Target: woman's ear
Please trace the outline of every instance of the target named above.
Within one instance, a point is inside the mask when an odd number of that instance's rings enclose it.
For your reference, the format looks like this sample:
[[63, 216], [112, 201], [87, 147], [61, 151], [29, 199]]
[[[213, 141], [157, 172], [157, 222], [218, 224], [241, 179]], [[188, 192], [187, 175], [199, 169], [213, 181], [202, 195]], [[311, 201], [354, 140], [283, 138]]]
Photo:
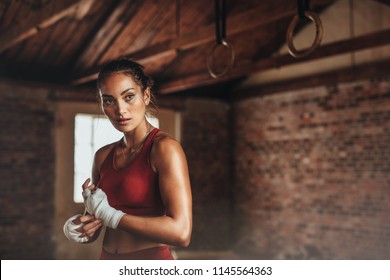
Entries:
[[146, 105], [147, 106], [149, 105], [151, 96], [150, 88], [149, 87], [144, 91], [143, 100], [144, 98], [144, 102]]

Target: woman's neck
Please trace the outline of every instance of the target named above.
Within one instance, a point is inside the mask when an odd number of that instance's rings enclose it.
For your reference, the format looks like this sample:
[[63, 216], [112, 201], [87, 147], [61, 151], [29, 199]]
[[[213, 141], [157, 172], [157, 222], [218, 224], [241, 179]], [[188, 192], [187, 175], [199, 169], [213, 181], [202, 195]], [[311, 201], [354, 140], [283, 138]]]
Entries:
[[125, 147], [130, 149], [144, 141], [147, 136], [153, 128], [151, 124], [145, 120], [146, 121], [142, 124], [141, 124], [136, 128], [132, 131], [124, 133], [123, 143]]

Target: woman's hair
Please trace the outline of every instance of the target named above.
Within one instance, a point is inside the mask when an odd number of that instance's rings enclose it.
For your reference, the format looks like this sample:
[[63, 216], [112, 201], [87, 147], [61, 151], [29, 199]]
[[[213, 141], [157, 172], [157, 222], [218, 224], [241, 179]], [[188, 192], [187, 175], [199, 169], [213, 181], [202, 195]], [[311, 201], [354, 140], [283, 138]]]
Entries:
[[[150, 91], [150, 103], [147, 109], [147, 114], [150, 116], [156, 116], [157, 111], [157, 107], [155, 98], [154, 93], [154, 82], [151, 77], [145, 74], [144, 67], [140, 64], [130, 59], [124, 57], [109, 62], [101, 67], [97, 80], [97, 88], [100, 93], [102, 83], [106, 77], [115, 74], [122, 73], [134, 79], [134, 80], [141, 88], [143, 93], [148, 87]], [[98, 92], [99, 100], [101, 95]]]

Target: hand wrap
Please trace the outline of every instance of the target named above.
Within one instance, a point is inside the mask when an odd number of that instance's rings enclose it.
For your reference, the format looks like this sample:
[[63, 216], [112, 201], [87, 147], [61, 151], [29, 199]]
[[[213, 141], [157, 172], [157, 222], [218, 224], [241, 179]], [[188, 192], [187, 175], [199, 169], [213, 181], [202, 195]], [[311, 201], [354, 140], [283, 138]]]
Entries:
[[79, 243], [85, 243], [89, 241], [87, 237], [80, 237], [81, 234], [82, 233], [76, 230], [84, 225], [84, 223], [75, 224], [74, 221], [75, 220], [82, 216], [80, 213], [69, 218], [65, 223], [63, 227], [63, 231], [66, 237], [71, 241]]
[[107, 197], [104, 191], [100, 189], [98, 189], [92, 193], [88, 188], [83, 190], [83, 194], [85, 206], [87, 210], [90, 214], [94, 214], [96, 218], [101, 219], [104, 225], [110, 228], [116, 229], [118, 225], [120, 220], [125, 214], [123, 211], [117, 210], [109, 205]]

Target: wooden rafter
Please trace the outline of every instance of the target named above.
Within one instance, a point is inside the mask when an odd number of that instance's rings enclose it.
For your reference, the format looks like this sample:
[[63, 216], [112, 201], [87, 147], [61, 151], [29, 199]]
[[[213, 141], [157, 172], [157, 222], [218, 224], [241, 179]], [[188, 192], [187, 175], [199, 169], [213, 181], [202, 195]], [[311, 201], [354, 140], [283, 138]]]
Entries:
[[322, 46], [310, 55], [300, 59], [295, 58], [288, 54], [277, 57], [273, 57], [261, 60], [252, 64], [235, 68], [225, 76], [218, 79], [212, 79], [207, 71], [199, 74], [168, 82], [162, 84], [159, 90], [160, 94], [166, 94], [188, 89], [190, 88], [210, 85], [235, 78], [246, 76], [256, 72], [268, 70], [276, 67], [280, 67], [313, 60], [356, 51], [390, 44], [390, 30], [386, 30], [354, 38], [339, 41]]
[[40, 10], [35, 12], [32, 12], [30, 16], [14, 25], [13, 27], [3, 31], [0, 34], [0, 53], [21, 42], [34, 35], [38, 34], [40, 29], [46, 28], [54, 24], [63, 18], [75, 13], [75, 16], [80, 17], [86, 14], [91, 5], [94, 0], [70, 0], [66, 1], [51, 1]]
[[377, 2], [390, 6], [390, 0], [374, 0]]
[[268, 83], [245, 89], [245, 92], [232, 92], [231, 97], [233, 99], [242, 99], [279, 92], [294, 90], [311, 87], [324, 85], [335, 84], [343, 82], [347, 82], [353, 80], [370, 78], [370, 77], [386, 76], [390, 74], [390, 68], [387, 66], [390, 65], [390, 60], [389, 60], [361, 65], [353, 67], [347, 67], [343, 69], [317, 74], [281, 81]]
[[[124, 56], [132, 57], [134, 59], [142, 63], [154, 57], [161, 57], [167, 55], [171, 55], [176, 52], [186, 50], [212, 42], [215, 38], [214, 23], [200, 29], [195, 33], [186, 35], [148, 47], [130, 54], [125, 54]], [[289, 9], [280, 5], [272, 14], [265, 17], [258, 17], [265, 12], [263, 8], [253, 9], [227, 19], [228, 35], [229, 36], [262, 26], [286, 17], [292, 16], [295, 12], [294, 5]], [[96, 79], [98, 68], [96, 67], [75, 76], [71, 82], [75, 85], [81, 84]]]
[[96, 29], [98, 30], [93, 36], [93, 37], [78, 58], [74, 64], [74, 69], [78, 69], [82, 67], [88, 67], [94, 64], [101, 56], [111, 45], [123, 28], [124, 28], [125, 24], [118, 20], [128, 8], [129, 2], [128, 0], [124, 0], [116, 3], [114, 9], [110, 13], [106, 20]]

